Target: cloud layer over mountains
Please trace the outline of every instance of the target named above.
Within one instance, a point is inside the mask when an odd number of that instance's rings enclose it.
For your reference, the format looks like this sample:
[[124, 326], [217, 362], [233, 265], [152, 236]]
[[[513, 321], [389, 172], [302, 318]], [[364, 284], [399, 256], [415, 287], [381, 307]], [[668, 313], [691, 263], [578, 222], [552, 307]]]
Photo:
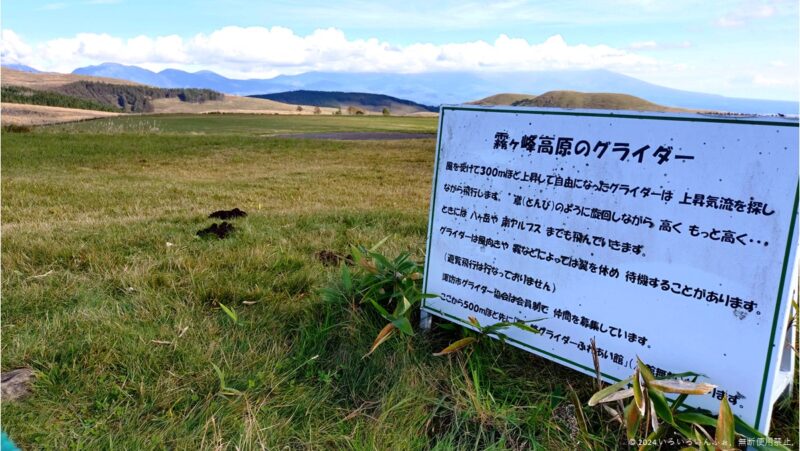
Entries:
[[561, 69], [611, 69], [628, 73], [636, 73], [663, 65], [653, 58], [606, 45], [569, 45], [561, 35], [553, 35], [541, 42], [534, 42], [501, 34], [492, 42], [480, 40], [470, 42], [441, 44], [419, 43], [400, 46], [375, 39], [348, 39], [342, 30], [334, 28], [318, 29], [303, 37], [286, 27], [248, 27], [228, 26], [207, 34], [199, 33], [190, 38], [173, 35], [151, 37], [142, 35], [127, 40], [106, 34], [80, 33], [72, 37], [52, 39], [32, 46], [9, 28], [2, 31], [2, 57], [5, 62], [22, 63], [45, 70], [68, 72], [76, 67], [101, 62], [135, 64], [153, 69], [178, 66], [186, 69], [205, 68], [236, 78], [270, 77], [282, 74], [294, 74], [311, 71], [415, 73], [430, 71], [446, 71], [479, 70], [504, 72]]

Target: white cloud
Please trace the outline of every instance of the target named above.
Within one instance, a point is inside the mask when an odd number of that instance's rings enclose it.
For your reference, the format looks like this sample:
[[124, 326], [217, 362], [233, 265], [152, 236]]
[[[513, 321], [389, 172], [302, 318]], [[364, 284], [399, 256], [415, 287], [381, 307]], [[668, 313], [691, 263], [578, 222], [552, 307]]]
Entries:
[[0, 60], [4, 63], [21, 63], [31, 58], [32, 48], [23, 42], [23, 41], [16, 33], [9, 29], [3, 29], [0, 35], [2, 42], [0, 42]]
[[41, 69], [66, 72], [83, 65], [111, 62], [140, 65], [151, 68], [207, 68], [232, 77], [264, 77], [317, 70], [322, 71], [393, 72], [409, 73], [433, 71], [472, 70], [495, 71], [520, 71], [577, 68], [605, 68], [627, 72], [649, 71], [662, 65], [656, 60], [628, 50], [604, 45], [568, 44], [561, 35], [554, 35], [539, 43], [501, 35], [492, 42], [482, 41], [442, 44], [420, 43], [398, 46], [376, 39], [348, 39], [342, 31], [334, 28], [318, 29], [305, 36], [296, 35], [293, 30], [282, 27], [241, 27], [232, 26], [186, 38], [175, 35], [151, 37], [145, 36], [124, 39], [105, 34], [81, 33], [69, 38], [54, 39], [29, 47], [11, 30], [3, 30], [3, 50], [22, 62]]
[[651, 41], [645, 41], [635, 42], [631, 44], [630, 43], [630, 48], [635, 49], [653, 49], [658, 47], [658, 45], [655, 41], [649, 40]]
[[67, 7], [67, 3], [49, 3], [37, 8], [37, 10], [42, 11], [53, 11], [63, 9]]
[[780, 0], [773, 1], [755, 0], [749, 0], [742, 3], [735, 9], [716, 20], [716, 25], [722, 27], [739, 27], [744, 25], [754, 19], [765, 19], [774, 16], [778, 11], [776, 5], [782, 3]]
[[715, 22], [717, 26], [727, 28], [738, 27], [744, 25], [745, 21], [739, 18], [729, 15], [721, 17]]
[[683, 49], [690, 48], [693, 44], [689, 41], [684, 41], [676, 43], [661, 43], [652, 40], [635, 42], [630, 44], [628, 48], [634, 50], [655, 50], [678, 49]]
[[758, 86], [777, 87], [797, 87], [797, 82], [796, 78], [776, 75], [758, 73], [753, 76], [752, 83]]

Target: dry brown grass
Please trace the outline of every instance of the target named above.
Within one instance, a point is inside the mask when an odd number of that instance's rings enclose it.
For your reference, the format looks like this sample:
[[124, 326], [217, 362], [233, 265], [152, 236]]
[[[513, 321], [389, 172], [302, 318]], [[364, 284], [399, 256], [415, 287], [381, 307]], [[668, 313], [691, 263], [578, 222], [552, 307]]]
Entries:
[[83, 120], [117, 116], [121, 113], [76, 109], [36, 105], [8, 103], [2, 103], [0, 106], [0, 121], [5, 125], [41, 125], [61, 123], [79, 121]]
[[402, 116], [417, 117], [438, 117], [439, 112], [414, 112], [416, 113], [406, 114]]
[[[314, 107], [302, 105], [302, 111], [297, 112], [297, 105], [287, 104], [265, 99], [254, 98], [230, 95], [226, 94], [223, 100], [198, 103], [183, 102], [176, 98], [162, 99], [156, 99], [152, 101], [156, 113], [188, 113], [192, 114], [213, 113], [239, 113], [262, 114], [313, 114]], [[320, 108], [322, 114], [331, 114], [336, 110], [332, 108]]]
[[[218, 101], [209, 101], [202, 103], [183, 102], [176, 98], [166, 99], [156, 99], [152, 101], [156, 114], [171, 114], [243, 113], [254, 114], [290, 114], [313, 115], [315, 106], [301, 105], [302, 111], [297, 111], [298, 105], [283, 103], [270, 100], [238, 96], [225, 94], [225, 99]], [[131, 81], [113, 78], [54, 73], [31, 73], [4, 68], [0, 74], [1, 85], [27, 87], [32, 89], [47, 90], [79, 81], [89, 81], [123, 85], [142, 85]], [[65, 119], [42, 111], [30, 109], [27, 115], [20, 110], [16, 109], [9, 113], [13, 118], [11, 123], [23, 125], [36, 125], [56, 123], [106, 116], [87, 113], [92, 115]], [[429, 112], [405, 114], [408, 112], [399, 110], [392, 111], [393, 115], [426, 116], [434, 116], [437, 114]], [[329, 107], [320, 107], [320, 114], [327, 115], [333, 114], [337, 109]], [[367, 115], [382, 115], [381, 111], [363, 111]], [[346, 109], [342, 108], [342, 114], [346, 114]]]
[[502, 106], [507, 105], [531, 107], [570, 108], [616, 110], [650, 111], [663, 112], [697, 112], [693, 110], [660, 105], [632, 95], [613, 93], [589, 93], [565, 90], [554, 90], [540, 95], [509, 93], [502, 93], [467, 103], [476, 105], [493, 106]]
[[[178, 99], [157, 99], [153, 101], [156, 113], [196, 114], [219, 113], [273, 114], [314, 115], [315, 105], [299, 105], [303, 110], [297, 111], [298, 105], [285, 103], [259, 98], [230, 95], [226, 94], [224, 99], [220, 101], [208, 101], [201, 103], [182, 102]], [[414, 111], [411, 109], [392, 111], [393, 116], [408, 116], [431, 117], [437, 116], [439, 113], [427, 112], [416, 112], [406, 113], [406, 111]], [[320, 107], [320, 115], [331, 115], [340, 109], [331, 107]], [[363, 115], [372, 116], [383, 116], [382, 111], [373, 111], [361, 108]], [[343, 107], [340, 111], [343, 116], [348, 116], [347, 108]]]
[[471, 104], [489, 106], [510, 105], [515, 102], [536, 97], [536, 95], [532, 94], [504, 93], [500, 93], [485, 98], [467, 103]]
[[4, 85], [24, 86], [33, 89], [50, 89], [79, 81], [89, 81], [115, 84], [130, 85], [141, 85], [131, 81], [113, 78], [91, 76], [72, 74], [50, 73], [31, 73], [19, 71], [11, 69], [3, 68], [0, 74], [0, 82]]
[[[209, 101], [202, 103], [183, 102], [176, 98], [170, 99], [156, 99], [152, 101], [155, 108], [154, 114], [179, 113], [190, 114], [227, 113], [313, 115], [314, 106], [303, 106], [301, 112], [297, 112], [297, 106], [261, 99], [226, 95], [222, 101]], [[123, 113], [107, 112], [28, 104], [2, 103], [2, 123], [10, 125], [21, 125], [30, 126], [62, 123], [116, 116]], [[335, 110], [331, 108], [321, 108], [321, 114], [331, 115]], [[45, 88], [44, 84], [38, 87]]]

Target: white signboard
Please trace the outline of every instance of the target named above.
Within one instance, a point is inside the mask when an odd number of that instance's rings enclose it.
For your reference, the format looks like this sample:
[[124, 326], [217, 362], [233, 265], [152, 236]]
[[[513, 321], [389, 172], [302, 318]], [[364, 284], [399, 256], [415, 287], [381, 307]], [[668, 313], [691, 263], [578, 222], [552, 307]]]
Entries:
[[720, 387], [709, 395], [689, 397], [695, 407], [716, 411], [724, 392], [737, 415], [763, 432], [768, 432], [772, 403], [788, 377], [780, 373], [788, 320], [790, 285], [797, 244], [798, 164], [798, 121], [779, 118], [728, 118], [715, 116], [574, 110], [468, 107], [458, 106], [441, 109], [430, 218], [424, 289], [440, 297], [424, 301], [424, 311], [467, 325], [469, 315], [486, 325], [501, 321], [544, 319], [534, 324], [542, 333], [535, 334], [514, 328], [504, 331], [513, 345], [588, 374], [594, 374], [589, 340], [596, 339], [603, 375], [609, 382], [631, 376], [638, 355], [659, 375], [695, 370]]

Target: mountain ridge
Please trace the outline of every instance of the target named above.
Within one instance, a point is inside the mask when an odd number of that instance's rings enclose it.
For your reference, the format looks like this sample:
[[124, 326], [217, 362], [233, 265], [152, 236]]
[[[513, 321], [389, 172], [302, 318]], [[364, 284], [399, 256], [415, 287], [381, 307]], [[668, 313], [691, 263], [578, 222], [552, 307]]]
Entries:
[[531, 92], [539, 94], [555, 90], [570, 90], [586, 92], [611, 92], [632, 95], [657, 104], [696, 110], [708, 110], [760, 114], [797, 114], [800, 103], [796, 101], [745, 99], [673, 89], [649, 83], [632, 77], [601, 69], [585, 70], [564, 70], [514, 73], [436, 72], [411, 74], [363, 72], [353, 73], [325, 72], [311, 72], [295, 75], [282, 75], [269, 79], [232, 79], [209, 71], [189, 72], [176, 69], [166, 69], [156, 73], [136, 66], [127, 66], [115, 63], [105, 63], [98, 65], [79, 68], [72, 73], [119, 78], [166, 88], [205, 88], [236, 95], [268, 94], [296, 90], [368, 92], [406, 99], [425, 105], [458, 104], [504, 92]]
[[649, 83], [632, 77], [601, 69], [585, 70], [565, 70], [513, 73], [436, 72], [408, 74], [363, 72], [357, 73], [311, 72], [295, 75], [282, 75], [269, 79], [231, 79], [209, 71], [198, 74], [174, 69], [165, 69], [158, 73], [133, 66], [125, 66], [113, 63], [105, 63], [100, 65], [81, 68], [74, 71], [90, 75], [110, 76], [130, 68], [131, 76], [142, 77], [135, 80], [144, 83], [147, 78], [162, 87], [180, 88], [201, 87], [238, 95], [266, 94], [296, 90], [367, 92], [407, 99], [426, 105], [457, 104], [503, 92], [544, 92], [558, 90], [570, 90], [586, 92], [611, 92], [632, 95], [654, 103], [680, 108], [763, 114], [796, 114], [799, 102], [735, 98], [673, 89]]

